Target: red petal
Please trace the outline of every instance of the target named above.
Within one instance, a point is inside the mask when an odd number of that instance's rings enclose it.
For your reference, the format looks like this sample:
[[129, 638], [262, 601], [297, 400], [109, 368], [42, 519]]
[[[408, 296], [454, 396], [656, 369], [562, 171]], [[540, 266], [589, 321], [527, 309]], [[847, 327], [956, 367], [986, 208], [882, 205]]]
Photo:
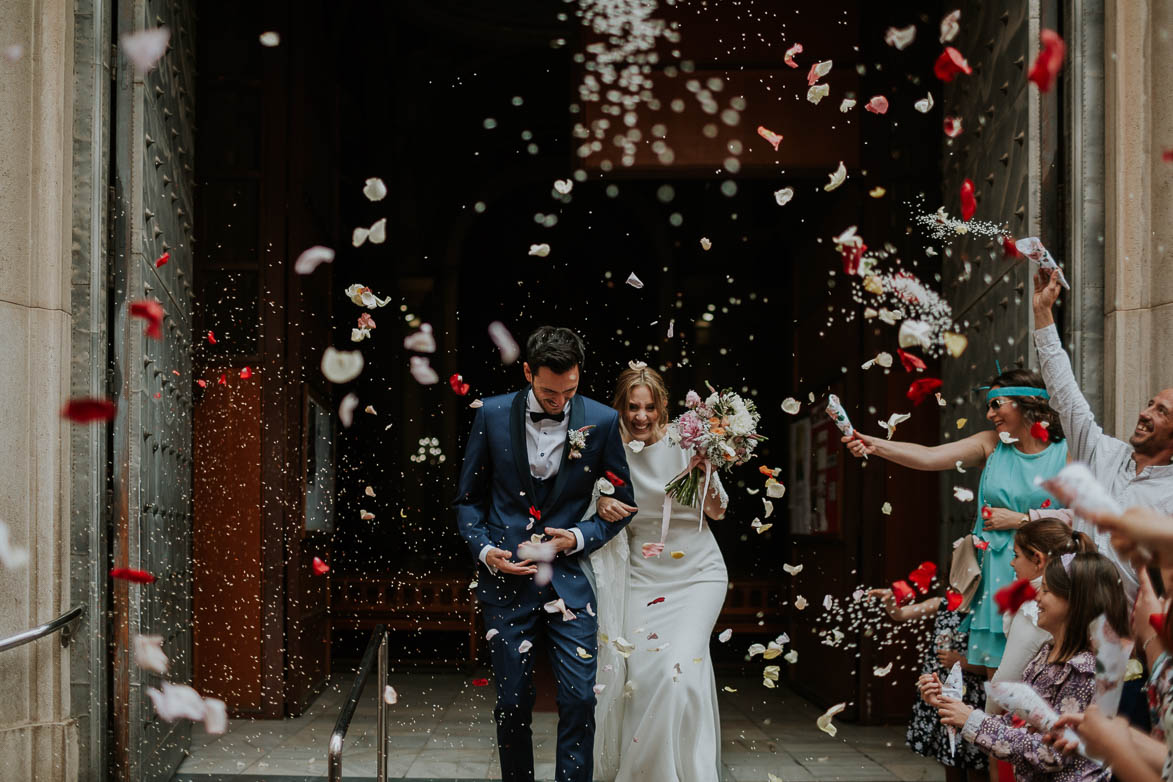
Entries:
[[963, 132], [963, 123], [961, 117], [949, 116], [944, 117], [944, 133], [950, 138], [955, 138]]
[[542, 520], [541, 519], [541, 511], [534, 506], [532, 504], [529, 509], [529, 513], [532, 517], [538, 521]]
[[115, 417], [116, 407], [112, 401], [102, 398], [79, 398], [70, 400], [61, 411], [62, 416], [76, 423], [89, 423], [99, 421], [109, 421]]
[[462, 396], [467, 394], [470, 389], [470, 385], [462, 382], [462, 376], [459, 374], [453, 374], [449, 379], [450, 386], [455, 393]]
[[963, 600], [963, 595], [960, 593], [952, 589], [948, 589], [946, 593], [947, 604], [946, 606], [948, 611], [954, 611], [959, 607]]
[[855, 275], [858, 271], [861, 259], [867, 248], [861, 241], [858, 245], [852, 246], [845, 245], [842, 252], [842, 256], [844, 268], [844, 273], [850, 275]]
[[115, 568], [110, 571], [110, 576], [115, 579], [125, 580], [133, 583], [144, 584], [155, 583], [156, 577], [150, 573], [145, 571], [126, 568]]
[[478, 678], [472, 680], [473, 686], [479, 687], [483, 687], [488, 686], [489, 682], [487, 678]]
[[648, 607], [649, 606], [664, 602], [666, 598], [664, 597], [658, 597], [647, 603]]
[[906, 372], [911, 372], [915, 370], [922, 370], [926, 369], [926, 365], [924, 361], [914, 354], [909, 353], [898, 347], [898, 356]]
[[1017, 247], [1014, 238], [1009, 235], [1003, 235], [1002, 240], [1002, 244], [1004, 256], [1010, 258], [1022, 256]]
[[934, 64], [934, 73], [942, 82], [951, 82], [959, 73], [972, 74], [972, 69], [960, 51], [953, 47], [946, 47]]
[[892, 591], [897, 604], [900, 605], [915, 599], [915, 593], [911, 586], [906, 581], [900, 580], [892, 584]]
[[207, 381], [202, 379], [199, 379], [195, 382], [202, 388], [206, 388], [207, 386]]
[[992, 509], [988, 506], [983, 506], [981, 511], [981, 515], [984, 520], [990, 520], [992, 517]]
[[1173, 148], [1169, 148], [1162, 151], [1162, 162], [1173, 162]]
[[885, 96], [879, 95], [871, 98], [864, 108], [871, 113], [881, 115], [886, 113], [889, 107], [889, 103]]
[[1042, 503], [1040, 507], [1044, 509], [1051, 507], [1052, 502], [1050, 498], [1048, 498]]
[[975, 548], [983, 551], [987, 550], [989, 546], [989, 542], [984, 540], [975, 540], [974, 544]]
[[908, 580], [914, 583], [919, 591], [923, 594], [927, 593], [933, 579], [936, 574], [937, 568], [936, 564], [932, 562], [927, 561], [922, 563], [909, 574]]
[[1031, 425], [1030, 432], [1031, 436], [1044, 442], [1049, 442], [1050, 436], [1047, 427], [1043, 426], [1041, 422], [1036, 422]]
[[250, 367], [246, 366], [240, 372], [240, 377], [243, 379], [248, 379], [252, 377], [253, 373]]
[[1028, 579], [1019, 579], [1009, 585], [997, 591], [994, 596], [1000, 613], [1008, 612], [1013, 613], [1024, 603], [1036, 597], [1036, 591]]
[[226, 376], [226, 374], [221, 374], [218, 380], [218, 384], [223, 385], [227, 385]]
[[969, 221], [973, 216], [977, 207], [974, 191], [974, 185], [971, 179], [965, 179], [960, 190], [961, 214], [964, 221]]
[[211, 344], [217, 344], [217, 341], [213, 331], [209, 331], [207, 335], [207, 341]]
[[147, 327], [144, 333], [149, 337], [155, 339], [162, 339], [161, 325], [164, 317], [164, 310], [159, 302], [151, 300], [140, 300], [131, 302], [129, 309], [130, 315], [147, 321]]
[[162, 267], [162, 266], [167, 264], [170, 259], [170, 252], [165, 252], [156, 260], [155, 264], [156, 268]]
[[1154, 613], [1149, 616], [1148, 621], [1151, 627], [1159, 634], [1163, 634], [1167, 614], [1163, 613]]
[[312, 565], [314, 572], [318, 575], [323, 575], [329, 572], [330, 568], [320, 557], [314, 557]]
[[915, 380], [910, 386], [906, 395], [915, 405], [919, 405], [926, 397], [942, 386], [942, 380], [935, 378], [927, 377]]
[[777, 151], [780, 143], [783, 141], [783, 135], [774, 132], [763, 126], [759, 126], [757, 129], [757, 134], [771, 144], [775, 151]]
[[625, 481], [621, 478], [611, 471], [605, 471], [604, 475], [609, 482], [616, 487], [620, 487], [625, 485]]
[[1027, 78], [1036, 84], [1041, 93], [1049, 91], [1062, 68], [1066, 47], [1062, 38], [1055, 31], [1045, 29], [1040, 32], [1040, 37], [1043, 47], [1033, 63]]

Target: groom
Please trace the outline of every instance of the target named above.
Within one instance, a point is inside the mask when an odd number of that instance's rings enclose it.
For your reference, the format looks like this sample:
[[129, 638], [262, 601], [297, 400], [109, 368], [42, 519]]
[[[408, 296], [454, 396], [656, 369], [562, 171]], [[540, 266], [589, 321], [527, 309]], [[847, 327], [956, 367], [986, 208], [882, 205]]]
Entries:
[[[484, 569], [479, 569], [477, 595], [483, 606], [487, 628], [498, 632], [489, 642], [497, 690], [495, 715], [503, 781], [530, 782], [534, 779], [531, 723], [534, 700], [533, 657], [546, 645], [556, 679], [559, 717], [556, 774], [558, 782], [588, 782], [592, 780], [597, 632], [593, 590], [584, 571], [587, 556], [609, 541], [630, 519], [606, 523], [594, 512], [584, 520], [596, 479], [612, 479], [615, 498], [630, 506], [634, 497], [615, 410], [577, 394], [584, 357], [583, 341], [570, 329], [543, 326], [528, 338], [523, 369], [528, 386], [520, 391], [485, 399], [474, 419], [459, 480], [459, 492], [455, 503], [459, 531]], [[517, 552], [536, 533], [556, 552], [540, 581], [538, 565]], [[582, 430], [586, 443], [571, 434]]]

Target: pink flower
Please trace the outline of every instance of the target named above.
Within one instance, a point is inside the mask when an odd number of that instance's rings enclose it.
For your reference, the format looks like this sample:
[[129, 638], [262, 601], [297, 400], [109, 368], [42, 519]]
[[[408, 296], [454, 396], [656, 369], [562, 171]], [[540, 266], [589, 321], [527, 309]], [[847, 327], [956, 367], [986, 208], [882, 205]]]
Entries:
[[698, 440], [704, 435], [706, 430], [705, 423], [694, 413], [690, 411], [682, 415], [678, 420], [678, 429], [681, 446], [687, 450], [693, 448]]
[[685, 400], [685, 406], [691, 409], [696, 407], [700, 404], [701, 400], [700, 396], [694, 390], [690, 390], [687, 394]]

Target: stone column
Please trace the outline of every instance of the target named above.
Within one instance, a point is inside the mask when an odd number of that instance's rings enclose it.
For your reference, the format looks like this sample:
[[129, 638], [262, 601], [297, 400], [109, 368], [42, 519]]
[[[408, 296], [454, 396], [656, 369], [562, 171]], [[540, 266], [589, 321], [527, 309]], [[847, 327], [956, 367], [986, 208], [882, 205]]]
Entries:
[[1173, 163], [1162, 160], [1162, 152], [1173, 147], [1173, 0], [1109, 0], [1106, 9], [1106, 142], [1105, 401], [1104, 428], [1108, 433], [1126, 438], [1135, 426], [1137, 413], [1156, 390], [1173, 386], [1173, 251]]
[[[72, 140], [73, 52], [72, 4], [50, 0], [0, 0], [0, 19], [4, 19], [1, 46], [23, 46], [23, 54], [16, 62], [0, 58], [0, 401], [0, 455], [0, 519], [9, 526], [13, 544], [28, 550], [28, 564], [13, 570], [0, 566], [0, 638], [53, 619], [69, 608], [69, 425], [58, 416], [70, 388], [71, 152]], [[55, 636], [0, 654], [0, 701], [0, 777], [16, 780], [74, 780], [78, 772], [77, 730], [69, 714], [69, 657]]]

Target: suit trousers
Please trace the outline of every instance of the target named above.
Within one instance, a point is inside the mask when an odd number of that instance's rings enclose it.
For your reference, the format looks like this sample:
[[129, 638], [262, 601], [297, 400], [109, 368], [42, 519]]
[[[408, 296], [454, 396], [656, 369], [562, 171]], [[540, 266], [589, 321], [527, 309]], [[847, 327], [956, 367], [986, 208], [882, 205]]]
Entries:
[[[515, 602], [505, 606], [483, 605], [486, 626], [499, 632], [489, 642], [497, 693], [495, 717], [503, 782], [532, 782], [534, 778], [532, 738], [532, 713], [536, 692], [533, 681], [533, 657], [545, 646], [553, 669], [557, 689], [558, 723], [556, 778], [557, 782], [592, 782], [593, 759], [597, 634], [597, 619], [586, 612], [586, 606], [568, 606], [577, 617], [567, 622], [560, 612], [550, 613], [543, 608], [545, 604], [558, 598], [552, 585], [539, 586], [531, 580], [519, 593]], [[528, 640], [533, 646], [523, 653], [519, 648]]]

